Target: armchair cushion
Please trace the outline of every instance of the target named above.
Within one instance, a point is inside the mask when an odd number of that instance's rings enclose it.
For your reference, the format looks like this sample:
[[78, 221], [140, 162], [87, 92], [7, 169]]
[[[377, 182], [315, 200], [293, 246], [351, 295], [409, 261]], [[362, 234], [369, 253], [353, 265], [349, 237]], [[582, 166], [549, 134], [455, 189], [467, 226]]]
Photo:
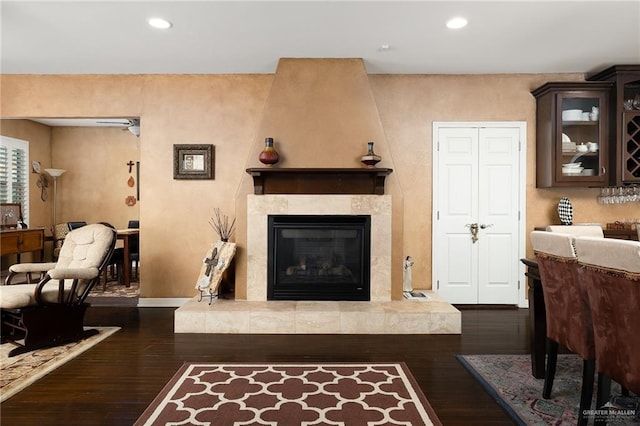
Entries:
[[99, 268], [106, 254], [110, 249], [113, 238], [113, 231], [110, 229], [101, 225], [88, 225], [70, 232], [65, 239], [65, 242], [60, 252], [58, 260], [55, 269], [62, 268], [87, 268], [92, 267]]
[[49, 276], [54, 280], [67, 279], [85, 279], [85, 280], [94, 278], [98, 275], [99, 271], [97, 267], [90, 267], [86, 268], [56, 268], [48, 272]]
[[[35, 296], [35, 291], [38, 284], [18, 284], [16, 285], [0, 286], [0, 308], [5, 309], [15, 309], [38, 305]], [[59, 295], [59, 281], [55, 280], [50, 280], [44, 286], [41, 294], [43, 302], [52, 303], [57, 303]], [[64, 288], [64, 296], [68, 296], [72, 286], [71, 282], [66, 282]]]

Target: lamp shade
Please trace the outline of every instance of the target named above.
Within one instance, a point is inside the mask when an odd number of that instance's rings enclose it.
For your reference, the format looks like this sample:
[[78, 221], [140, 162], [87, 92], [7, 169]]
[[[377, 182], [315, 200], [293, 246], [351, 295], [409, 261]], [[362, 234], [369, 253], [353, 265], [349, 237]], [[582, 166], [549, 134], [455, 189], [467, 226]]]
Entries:
[[46, 172], [52, 177], [56, 178], [61, 176], [67, 170], [62, 169], [58, 169], [50, 168], [49, 169], [45, 169], [45, 173]]

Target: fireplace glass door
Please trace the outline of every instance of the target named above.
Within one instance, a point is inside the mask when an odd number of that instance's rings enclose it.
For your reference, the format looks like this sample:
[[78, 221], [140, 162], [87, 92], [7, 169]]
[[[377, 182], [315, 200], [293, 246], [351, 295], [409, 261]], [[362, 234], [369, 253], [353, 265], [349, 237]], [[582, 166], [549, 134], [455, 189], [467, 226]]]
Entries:
[[267, 294], [268, 300], [345, 300], [366, 301], [370, 300], [370, 216], [314, 215], [273, 215], [268, 217], [268, 285]]

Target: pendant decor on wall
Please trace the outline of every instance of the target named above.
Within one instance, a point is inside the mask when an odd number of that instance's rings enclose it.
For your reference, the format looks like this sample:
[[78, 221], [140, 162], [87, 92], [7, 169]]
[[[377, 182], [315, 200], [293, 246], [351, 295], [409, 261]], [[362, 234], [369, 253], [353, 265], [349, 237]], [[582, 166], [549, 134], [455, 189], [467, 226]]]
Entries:
[[133, 187], [135, 184], [135, 178], [134, 180], [133, 176], [130, 176], [127, 182], [127, 183], [129, 187]]
[[126, 205], [130, 207], [134, 206], [135, 205], [137, 201], [135, 196], [127, 196], [125, 200]]
[[573, 210], [572, 205], [570, 201], [567, 197], [562, 197], [558, 205], [558, 211], [560, 222], [564, 225], [572, 225], [573, 221]]

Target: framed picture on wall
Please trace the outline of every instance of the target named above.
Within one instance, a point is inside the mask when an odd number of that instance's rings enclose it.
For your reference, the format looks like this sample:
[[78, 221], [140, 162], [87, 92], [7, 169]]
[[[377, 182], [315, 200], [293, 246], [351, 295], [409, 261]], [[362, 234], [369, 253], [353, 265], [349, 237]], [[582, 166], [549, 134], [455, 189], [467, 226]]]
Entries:
[[174, 173], [173, 175], [174, 179], [214, 179], [214, 145], [173, 144], [174, 158]]

